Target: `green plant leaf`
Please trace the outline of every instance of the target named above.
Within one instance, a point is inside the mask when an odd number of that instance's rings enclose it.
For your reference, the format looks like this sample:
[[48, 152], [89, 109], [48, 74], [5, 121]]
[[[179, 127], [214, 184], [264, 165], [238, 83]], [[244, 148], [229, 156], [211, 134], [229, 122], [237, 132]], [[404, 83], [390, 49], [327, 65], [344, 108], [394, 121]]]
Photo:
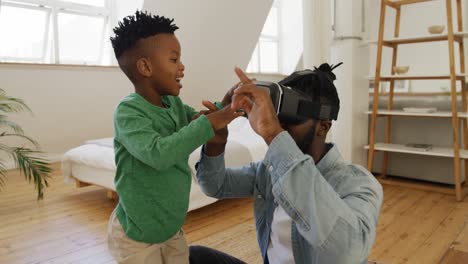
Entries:
[[43, 189], [48, 186], [48, 179], [52, 170], [48, 161], [42, 157], [43, 153], [40, 151], [33, 150], [28, 148], [16, 147], [17, 148], [12, 148], [13, 152], [13, 158], [15, 162], [16, 166], [29, 182], [33, 181], [36, 189], [38, 193], [37, 200], [43, 199]]
[[5, 186], [5, 181], [4, 178], [5, 180], [7, 176], [6, 173], [6, 168], [2, 162], [0, 162], [0, 189]]
[[[0, 144], [0, 151], [6, 153], [13, 158], [16, 166], [25, 177], [28, 182], [33, 181], [37, 192], [37, 200], [43, 199], [43, 189], [48, 186], [48, 179], [52, 170], [49, 162], [43, 156], [43, 152], [25, 147], [11, 147], [4, 144]], [[37, 142], [31, 138], [25, 135], [21, 127], [17, 124], [7, 119], [7, 116], [1, 113], [8, 113], [26, 111], [32, 112], [23, 100], [16, 98], [7, 96], [4, 90], [0, 89], [0, 127], [7, 129], [0, 134], [0, 138], [13, 137], [18, 137], [32, 144], [37, 148], [39, 147]], [[0, 189], [5, 186], [6, 172], [6, 168], [2, 160], [0, 162]]]
[[39, 147], [39, 145], [36, 141], [29, 137], [25, 135], [19, 134], [12, 134], [5, 132], [1, 133], [0, 134], [0, 138], [3, 137], [18, 137], [22, 138], [31, 143], [36, 147]]
[[5, 113], [18, 112], [25, 111], [32, 112], [31, 110], [25, 103], [22, 99], [7, 96], [4, 90], [0, 89], [0, 111], [4, 112]]
[[0, 115], [0, 127], [2, 128], [11, 129], [14, 133], [22, 135], [24, 135], [24, 131], [23, 130], [19, 125], [14, 122], [7, 120], [7, 117], [4, 115]]

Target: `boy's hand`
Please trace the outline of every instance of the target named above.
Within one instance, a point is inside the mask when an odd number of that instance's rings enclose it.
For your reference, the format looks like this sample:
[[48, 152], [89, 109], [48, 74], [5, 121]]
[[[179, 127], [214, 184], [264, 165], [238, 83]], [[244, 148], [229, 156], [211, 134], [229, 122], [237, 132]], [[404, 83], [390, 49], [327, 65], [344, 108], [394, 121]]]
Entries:
[[[216, 131], [215, 129], [215, 136], [206, 143], [208, 144], [227, 144], [228, 132], [227, 124], [225, 127], [218, 130]], [[209, 109], [207, 110], [201, 110], [204, 112], [208, 112], [205, 114], [213, 113], [219, 110], [218, 109], [212, 102], [208, 101], [202, 101], [203, 105]]]
[[225, 106], [223, 109], [217, 110], [216, 106], [210, 102], [204, 100], [203, 104], [210, 109], [211, 113], [208, 113], [206, 116], [210, 122], [215, 132], [224, 128], [233, 120], [236, 118], [244, 115], [245, 114], [241, 112], [237, 112], [232, 109], [230, 105]]
[[205, 115], [210, 113], [213, 111], [207, 110], [202, 110], [200, 111], [192, 117], [191, 121], [192, 119], [192, 121], [197, 119], [198, 118], [202, 115]]
[[218, 156], [224, 152], [228, 137], [228, 131], [227, 124], [231, 122], [231, 121], [239, 116], [243, 116], [243, 113], [235, 112], [229, 108], [231, 108], [230, 104], [226, 105], [223, 109], [219, 110], [214, 104], [208, 101], [203, 101], [203, 105], [208, 108], [210, 113], [206, 115], [209, 119], [213, 117], [216, 119], [216, 114], [222, 115], [226, 118], [224, 122], [227, 122], [225, 126], [218, 130], [214, 129], [215, 131], [215, 136], [208, 141], [204, 146], [203, 150], [206, 155], [211, 156]]

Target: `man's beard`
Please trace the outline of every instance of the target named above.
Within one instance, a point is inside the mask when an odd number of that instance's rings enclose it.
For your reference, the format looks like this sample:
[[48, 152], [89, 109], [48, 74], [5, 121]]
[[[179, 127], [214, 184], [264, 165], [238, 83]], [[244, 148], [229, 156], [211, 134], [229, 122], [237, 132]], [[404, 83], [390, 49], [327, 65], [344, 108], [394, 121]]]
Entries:
[[313, 144], [315, 137], [316, 128], [318, 123], [314, 123], [310, 128], [306, 135], [304, 137], [300, 145], [298, 145], [298, 146], [304, 154], [307, 154], [310, 146]]

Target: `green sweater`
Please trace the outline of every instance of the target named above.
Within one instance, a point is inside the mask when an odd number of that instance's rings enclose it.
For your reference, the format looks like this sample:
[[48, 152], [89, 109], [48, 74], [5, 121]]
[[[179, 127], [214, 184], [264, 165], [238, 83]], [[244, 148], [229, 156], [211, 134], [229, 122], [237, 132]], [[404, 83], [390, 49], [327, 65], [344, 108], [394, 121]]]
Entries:
[[133, 240], [152, 244], [166, 241], [178, 232], [183, 225], [188, 208], [191, 183], [191, 171], [188, 164], [189, 155], [215, 135], [210, 123], [206, 116], [201, 116], [192, 122], [191, 117], [197, 113], [193, 108], [183, 104], [179, 97], [163, 96], [163, 102], [170, 107], [164, 108], [154, 106], [140, 95], [133, 93], [123, 99], [116, 109], [114, 116], [114, 140], [115, 160], [117, 167], [115, 179], [115, 184], [119, 199], [116, 214], [126, 234]]

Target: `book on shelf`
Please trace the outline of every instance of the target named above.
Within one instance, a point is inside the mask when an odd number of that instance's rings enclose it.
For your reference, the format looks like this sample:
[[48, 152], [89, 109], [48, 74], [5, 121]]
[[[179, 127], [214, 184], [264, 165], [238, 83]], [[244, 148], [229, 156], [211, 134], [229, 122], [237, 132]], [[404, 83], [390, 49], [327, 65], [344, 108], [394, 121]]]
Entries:
[[404, 145], [407, 147], [412, 148], [424, 151], [430, 151], [432, 149], [432, 145], [430, 144], [426, 144], [412, 143], [408, 143]]

